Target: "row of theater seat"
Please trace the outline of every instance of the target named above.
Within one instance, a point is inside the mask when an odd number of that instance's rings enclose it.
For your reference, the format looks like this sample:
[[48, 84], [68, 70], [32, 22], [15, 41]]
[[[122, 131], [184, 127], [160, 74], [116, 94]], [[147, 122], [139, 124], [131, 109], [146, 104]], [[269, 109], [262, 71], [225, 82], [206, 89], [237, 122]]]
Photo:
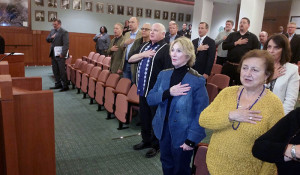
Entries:
[[121, 78], [119, 74], [110, 73], [109, 69], [110, 65], [110, 57], [106, 57], [97, 53], [91, 52], [88, 57], [84, 56], [80, 59], [76, 60], [75, 64], [71, 64], [69, 60], [67, 62], [67, 76], [69, 81], [71, 81], [73, 88], [77, 87], [77, 93], [83, 92], [83, 98], [86, 98], [86, 93], [90, 98], [90, 104], [93, 104], [94, 100], [98, 103], [98, 110], [100, 110], [103, 105], [107, 112], [107, 119], [111, 119], [111, 114], [114, 114], [119, 121], [119, 129], [124, 129], [123, 124], [127, 124], [131, 121], [133, 110], [138, 110], [139, 99], [137, 95], [137, 89], [136, 84], [132, 85], [131, 80], [125, 78]]

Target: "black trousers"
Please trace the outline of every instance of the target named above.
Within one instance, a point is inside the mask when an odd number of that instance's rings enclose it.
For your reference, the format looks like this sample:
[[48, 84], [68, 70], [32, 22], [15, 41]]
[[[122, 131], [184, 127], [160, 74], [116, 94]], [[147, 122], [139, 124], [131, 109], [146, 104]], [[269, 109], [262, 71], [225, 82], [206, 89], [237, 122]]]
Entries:
[[152, 126], [152, 121], [154, 117], [157, 107], [158, 106], [149, 106], [146, 100], [146, 97], [140, 96], [139, 97], [139, 103], [140, 101], [139, 108], [139, 113], [141, 124], [141, 130], [142, 140], [144, 143], [151, 144], [152, 147], [158, 149], [159, 147], [159, 143], [157, 138], [155, 137]]
[[216, 64], [222, 65], [223, 66], [227, 61], [227, 57], [221, 57], [217, 56]]
[[66, 87], [68, 85], [67, 78], [65, 63], [66, 59], [64, 58], [63, 58], [52, 56], [51, 60], [52, 64], [52, 69], [55, 79], [55, 86], [59, 86]]
[[227, 62], [223, 65], [222, 72], [222, 74], [224, 74], [230, 77], [230, 84], [229, 84], [230, 86], [237, 85], [241, 85], [240, 78], [240, 73], [237, 71], [238, 65], [234, 65]]

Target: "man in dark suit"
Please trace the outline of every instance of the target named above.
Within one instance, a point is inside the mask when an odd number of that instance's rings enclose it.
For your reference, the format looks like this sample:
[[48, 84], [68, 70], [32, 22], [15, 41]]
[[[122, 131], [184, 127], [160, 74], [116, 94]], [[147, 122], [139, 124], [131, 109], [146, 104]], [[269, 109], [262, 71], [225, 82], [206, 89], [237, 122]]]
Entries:
[[292, 53], [291, 60], [290, 62], [293, 63], [297, 64], [298, 61], [300, 61], [300, 36], [295, 33], [296, 29], [296, 23], [294, 22], [290, 22], [287, 27], [287, 31], [288, 33], [286, 35], [288, 38], [290, 42], [290, 45]]
[[172, 23], [169, 27], [169, 34], [165, 36], [165, 42], [169, 44], [170, 43], [176, 39], [180, 37], [180, 35], [178, 33], [178, 24], [176, 23]]
[[61, 20], [57, 19], [54, 19], [53, 24], [53, 29], [51, 30], [49, 35], [47, 36], [46, 41], [51, 44], [49, 57], [51, 57], [52, 67], [53, 72], [55, 79], [55, 86], [50, 88], [51, 89], [62, 89], [59, 91], [65, 91], [69, 90], [66, 73], [65, 66], [65, 62], [68, 56], [69, 44], [69, 36], [67, 31], [62, 28], [61, 27]]
[[214, 62], [216, 51], [215, 41], [206, 35], [208, 31], [209, 27], [209, 25], [205, 22], [200, 22], [198, 29], [199, 37], [200, 38], [195, 39], [192, 41], [195, 49], [196, 55], [196, 61], [194, 67], [193, 67], [198, 73], [203, 75], [203, 77], [207, 79], [211, 72], [212, 67]]

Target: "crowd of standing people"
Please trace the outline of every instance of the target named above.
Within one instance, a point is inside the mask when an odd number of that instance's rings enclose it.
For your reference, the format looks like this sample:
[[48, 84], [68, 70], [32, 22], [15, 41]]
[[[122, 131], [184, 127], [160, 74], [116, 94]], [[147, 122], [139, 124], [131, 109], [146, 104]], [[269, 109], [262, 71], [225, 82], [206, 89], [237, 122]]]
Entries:
[[[111, 57], [110, 71], [129, 79], [137, 85], [137, 93], [139, 97], [139, 113], [141, 125], [141, 142], [133, 146], [134, 151], [149, 148], [145, 156], [150, 159], [160, 152], [163, 172], [166, 175], [191, 175], [190, 161], [194, 150], [199, 142], [206, 136], [204, 128], [213, 130], [207, 154], [207, 166], [210, 174], [275, 174], [277, 169], [279, 174], [297, 174], [300, 169], [300, 120], [299, 109], [294, 110], [299, 90], [299, 76], [297, 63], [300, 59], [300, 37], [295, 33], [296, 25], [293, 21], [288, 24], [286, 33], [269, 36], [267, 32], [263, 31], [257, 36], [249, 31], [250, 19], [246, 17], [241, 18], [238, 31], [233, 30], [234, 23], [231, 19], [226, 21], [224, 31], [219, 33], [215, 40], [208, 36], [209, 26], [207, 22], [200, 22], [198, 26], [198, 37], [191, 41], [191, 25], [183, 24], [181, 31], [176, 21], [169, 21], [168, 32], [162, 23], [143, 23], [141, 29], [138, 17], [132, 17], [124, 24], [116, 23], [113, 30], [114, 36], [111, 41], [105, 26], [100, 26], [100, 31], [93, 39], [96, 44], [96, 52]], [[56, 81], [54, 89], [62, 87], [62, 91], [68, 90], [62, 66], [67, 56], [68, 44], [68, 32], [60, 28], [61, 20], [55, 20], [47, 41], [51, 43], [50, 55]], [[230, 87], [223, 89], [210, 105], [207, 92], [205, 87], [206, 81], [210, 75], [214, 63], [222, 65], [222, 73], [230, 77]], [[57, 45], [62, 45], [62, 52], [55, 56], [54, 48]]]

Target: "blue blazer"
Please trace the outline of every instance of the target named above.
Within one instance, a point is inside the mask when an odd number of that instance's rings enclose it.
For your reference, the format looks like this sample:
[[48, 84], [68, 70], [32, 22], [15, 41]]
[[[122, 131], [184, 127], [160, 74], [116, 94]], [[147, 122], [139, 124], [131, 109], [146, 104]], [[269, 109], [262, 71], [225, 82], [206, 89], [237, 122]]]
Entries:
[[[169, 129], [171, 136], [172, 140], [172, 144], [174, 148], [179, 148], [185, 141], [187, 139], [197, 144], [206, 136], [204, 128], [200, 127], [199, 122], [199, 117], [201, 112], [208, 106], [209, 102], [208, 95], [205, 86], [205, 79], [193, 69], [190, 69], [186, 74], [183, 79], [181, 83], [184, 84], [188, 83], [191, 88], [186, 95], [173, 97], [170, 107], [168, 121], [169, 119]], [[166, 112], [168, 103], [168, 99], [162, 101], [162, 98], [164, 91], [169, 89], [170, 83], [170, 79], [174, 69], [169, 69], [160, 72], [154, 87], [149, 93], [147, 97], [147, 101], [150, 106], [158, 105], [154, 118], [152, 122], [154, 132], [157, 138], [160, 140], [162, 135]]]

